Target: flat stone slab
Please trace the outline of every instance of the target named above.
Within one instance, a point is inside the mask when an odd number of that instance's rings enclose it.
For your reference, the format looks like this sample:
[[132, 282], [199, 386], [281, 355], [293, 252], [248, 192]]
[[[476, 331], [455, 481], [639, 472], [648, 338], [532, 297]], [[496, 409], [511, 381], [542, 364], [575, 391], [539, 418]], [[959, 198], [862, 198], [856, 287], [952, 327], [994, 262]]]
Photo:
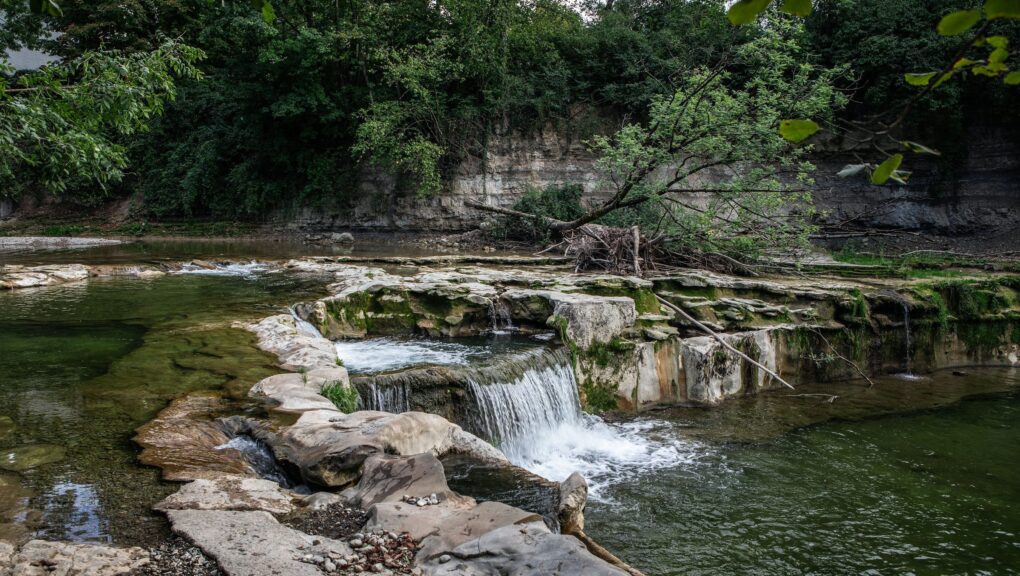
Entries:
[[239, 326], [254, 333], [258, 339], [258, 347], [277, 356], [284, 370], [298, 371], [302, 370], [309, 371], [319, 368], [338, 368], [336, 349], [331, 341], [323, 337], [317, 337], [300, 331], [294, 318], [288, 315], [276, 315], [264, 319], [256, 323]]
[[264, 511], [276, 514], [289, 514], [294, 508], [292, 495], [275, 482], [263, 479], [239, 476], [224, 476], [216, 479], [200, 479], [185, 485], [179, 490], [155, 505], [154, 509], [166, 512], [170, 510], [197, 510]]
[[10, 556], [10, 549], [6, 550], [0, 549], [0, 568], [4, 567], [4, 556], [8, 555], [9, 570], [0, 572], [4, 576], [112, 576], [122, 575], [149, 563], [149, 553], [142, 548], [119, 548], [101, 545], [33, 540], [24, 545], [19, 551]]
[[268, 512], [252, 511], [172, 510], [167, 512], [174, 531], [187, 539], [217, 561], [221, 569], [230, 576], [322, 576], [322, 572], [316, 564], [300, 561], [303, 556], [310, 555], [321, 557], [332, 553], [347, 556], [353, 553], [347, 544], [320, 536], [311, 536], [282, 525]]

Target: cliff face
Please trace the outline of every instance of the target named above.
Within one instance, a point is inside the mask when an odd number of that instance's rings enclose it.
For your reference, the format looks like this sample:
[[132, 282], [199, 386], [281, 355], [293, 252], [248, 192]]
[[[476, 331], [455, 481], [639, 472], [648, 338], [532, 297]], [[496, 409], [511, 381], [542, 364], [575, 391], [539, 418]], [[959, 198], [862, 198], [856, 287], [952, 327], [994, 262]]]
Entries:
[[[847, 154], [818, 154], [815, 159], [818, 189], [815, 194], [816, 204], [828, 223], [851, 221], [862, 227], [917, 230], [944, 235], [983, 234], [1020, 227], [1020, 150], [1015, 139], [1001, 129], [985, 125], [972, 127], [967, 143], [968, 159], [951, 175], [936, 163], [915, 157], [908, 160], [914, 173], [909, 186], [871, 186], [864, 178], [842, 179], [835, 175], [844, 165], [858, 161]], [[378, 172], [366, 173], [355, 196], [359, 200], [352, 206], [305, 208], [289, 219], [294, 227], [314, 229], [341, 228], [452, 232], [471, 229], [488, 216], [463, 205], [468, 200], [510, 208], [528, 188], [567, 183], [582, 184], [590, 199], [599, 197], [598, 176], [594, 168], [594, 159], [580, 139], [548, 131], [531, 137], [499, 137], [491, 141], [487, 158], [469, 158], [458, 165], [444, 193], [428, 198], [419, 198], [412, 187], [400, 185], [394, 177]]]
[[921, 157], [908, 157], [906, 168], [914, 171], [908, 186], [872, 186], [864, 178], [842, 179], [834, 175], [846, 164], [857, 162], [853, 159], [836, 155], [819, 157], [816, 161], [818, 170], [815, 176], [820, 189], [814, 194], [818, 208], [827, 212], [826, 222], [832, 224], [855, 219], [856, 224], [866, 227], [911, 230], [950, 236], [985, 235], [1001, 232], [1009, 232], [1020, 225], [1020, 151], [1016, 137], [996, 126], [971, 126], [966, 142], [967, 156], [963, 164], [950, 173], [937, 163]]

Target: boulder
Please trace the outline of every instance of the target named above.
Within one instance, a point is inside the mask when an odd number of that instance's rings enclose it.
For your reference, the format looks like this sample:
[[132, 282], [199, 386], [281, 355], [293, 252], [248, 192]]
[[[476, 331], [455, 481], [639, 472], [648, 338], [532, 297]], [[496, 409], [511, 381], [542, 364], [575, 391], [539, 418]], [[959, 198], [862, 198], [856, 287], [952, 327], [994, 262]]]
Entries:
[[267, 575], [306, 576], [323, 576], [317, 562], [331, 555], [347, 556], [352, 553], [351, 548], [344, 543], [320, 536], [311, 536], [280, 524], [272, 515], [264, 511], [178, 510], [169, 510], [167, 514], [174, 532], [184, 537], [215, 559], [222, 570], [229, 576], [263, 576]]
[[[31, 540], [9, 559], [9, 571], [0, 573], [11, 576], [116, 576], [125, 574], [143, 566], [149, 562], [149, 553], [141, 548], [120, 548], [101, 545]], [[4, 552], [0, 550], [0, 560]]]
[[[410, 534], [419, 544], [418, 560], [430, 558], [499, 527], [542, 520], [539, 515], [497, 502], [478, 503], [472, 498], [460, 495], [449, 489], [442, 464], [433, 454], [419, 454], [411, 456], [374, 455], [366, 460], [363, 474], [357, 486], [344, 494], [348, 500], [359, 505], [370, 513], [366, 530], [379, 529], [390, 532]], [[409, 501], [430, 499], [436, 497], [424, 505]]]
[[274, 481], [248, 477], [228, 475], [212, 479], [199, 479], [184, 485], [176, 492], [155, 505], [154, 509], [165, 512], [171, 510], [209, 510], [254, 511], [260, 510], [281, 515], [290, 513], [294, 509], [293, 496]]
[[299, 470], [306, 481], [322, 486], [343, 487], [354, 483], [361, 476], [361, 467], [367, 457], [377, 454], [406, 455], [428, 453], [438, 456], [450, 452], [461, 452], [488, 461], [506, 461], [505, 456], [492, 446], [439, 416], [417, 412], [395, 414], [367, 411], [360, 411], [348, 415], [336, 410], [316, 410], [303, 413], [294, 425], [266, 438], [278, 460], [292, 464]]
[[591, 554], [580, 541], [571, 536], [552, 534], [541, 520], [525, 523], [503, 526], [487, 532], [478, 538], [467, 541], [441, 555], [434, 555], [422, 563], [423, 573], [430, 576], [489, 576], [495, 574], [510, 574], [517, 576], [628, 576], [628, 573], [607, 563]]

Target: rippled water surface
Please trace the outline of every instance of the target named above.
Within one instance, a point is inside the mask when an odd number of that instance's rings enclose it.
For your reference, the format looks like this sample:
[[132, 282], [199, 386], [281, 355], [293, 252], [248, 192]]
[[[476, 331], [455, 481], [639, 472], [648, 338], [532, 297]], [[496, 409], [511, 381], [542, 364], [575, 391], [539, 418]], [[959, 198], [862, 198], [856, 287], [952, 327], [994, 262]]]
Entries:
[[[601, 543], [650, 575], [798, 574], [1020, 574], [1020, 393], [1015, 370], [980, 370], [964, 376], [939, 375], [931, 382], [879, 381], [874, 391], [860, 390], [829, 403], [823, 396], [759, 398], [704, 412], [676, 411], [670, 415], [686, 436], [702, 438], [703, 451], [690, 462], [613, 485], [604, 490], [606, 498], [589, 504], [586, 530]], [[1011, 390], [947, 405], [955, 391], [966, 388]], [[919, 412], [895, 414], [911, 406], [902, 400], [941, 407]], [[841, 392], [835, 387], [812, 393]], [[815, 420], [819, 424], [790, 431]]]
[[42, 538], [147, 543], [164, 536], [164, 523], [148, 509], [174, 488], [159, 481], [157, 470], [137, 465], [133, 430], [150, 419], [172, 399], [193, 390], [218, 390], [242, 396], [250, 385], [275, 371], [273, 360], [254, 347], [250, 333], [230, 327], [234, 320], [255, 319], [283, 311], [291, 302], [318, 293], [320, 283], [307, 278], [247, 271], [238, 275], [174, 275], [149, 281], [133, 279], [98, 280], [47, 288], [0, 292], [0, 539]]

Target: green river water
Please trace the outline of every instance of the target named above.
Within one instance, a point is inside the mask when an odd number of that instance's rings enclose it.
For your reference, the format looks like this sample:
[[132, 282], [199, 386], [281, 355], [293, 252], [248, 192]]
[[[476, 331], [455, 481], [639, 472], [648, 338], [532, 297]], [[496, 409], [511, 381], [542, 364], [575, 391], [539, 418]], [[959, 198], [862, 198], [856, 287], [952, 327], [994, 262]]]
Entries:
[[[688, 463], [611, 485], [587, 510], [588, 532], [605, 546], [650, 575], [699, 574], [1019, 574], [1020, 568], [1020, 376], [1015, 370], [973, 370], [959, 377], [944, 373], [924, 381], [880, 380], [874, 389], [848, 385], [811, 388], [797, 392], [841, 396], [830, 404], [824, 396], [771, 395], [732, 402], [714, 410], [673, 410], [644, 417], [671, 424], [646, 433], [677, 435], [696, 446]], [[244, 277], [178, 275], [153, 280], [115, 279], [0, 294], [0, 539], [51, 538], [152, 545], [167, 535], [166, 523], [148, 507], [176, 488], [159, 480], [157, 470], [137, 465], [132, 433], [174, 398], [196, 389], [240, 392], [274, 370], [272, 359], [255, 349], [247, 332], [229, 327], [232, 321], [264, 317], [321, 292], [320, 280], [277, 274]]]
[[242, 390], [276, 371], [271, 358], [255, 348], [249, 333], [229, 326], [235, 320], [253, 320], [282, 311], [285, 305], [319, 292], [322, 283], [275, 273], [246, 278], [179, 274], [144, 282], [132, 279], [93, 280], [86, 283], [0, 293], [0, 492], [0, 538], [22, 538], [29, 532], [43, 538], [115, 541], [127, 544], [148, 544], [166, 536], [165, 522], [148, 508], [175, 488], [158, 480], [158, 470], [136, 465], [137, 448], [131, 441], [134, 429], [148, 421], [172, 399], [193, 390]]

